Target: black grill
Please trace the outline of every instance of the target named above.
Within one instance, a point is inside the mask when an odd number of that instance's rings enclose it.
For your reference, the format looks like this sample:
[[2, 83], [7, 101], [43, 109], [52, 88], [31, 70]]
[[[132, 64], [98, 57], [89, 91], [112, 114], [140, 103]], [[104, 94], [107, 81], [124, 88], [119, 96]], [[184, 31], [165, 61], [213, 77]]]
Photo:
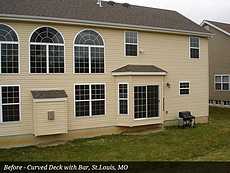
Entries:
[[193, 126], [195, 123], [195, 116], [192, 116], [190, 111], [182, 111], [184, 112], [179, 112], [179, 117], [182, 118], [183, 118], [183, 127], [188, 127], [193, 128]]

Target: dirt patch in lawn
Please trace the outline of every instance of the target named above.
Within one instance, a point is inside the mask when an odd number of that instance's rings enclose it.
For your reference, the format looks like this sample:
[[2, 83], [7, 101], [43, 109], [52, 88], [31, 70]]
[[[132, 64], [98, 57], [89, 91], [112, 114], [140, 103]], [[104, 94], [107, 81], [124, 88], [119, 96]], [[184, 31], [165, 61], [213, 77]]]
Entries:
[[39, 149], [40, 148], [44, 147], [51, 146], [64, 145], [66, 141], [62, 140], [57, 140], [59, 141], [54, 141], [46, 143], [42, 143], [38, 144]]
[[164, 129], [166, 128], [158, 127], [153, 127], [155, 128], [150, 128], [142, 130], [138, 130], [128, 131], [123, 132], [120, 134], [129, 135], [140, 135], [145, 134], [154, 133], [162, 131], [166, 130]]

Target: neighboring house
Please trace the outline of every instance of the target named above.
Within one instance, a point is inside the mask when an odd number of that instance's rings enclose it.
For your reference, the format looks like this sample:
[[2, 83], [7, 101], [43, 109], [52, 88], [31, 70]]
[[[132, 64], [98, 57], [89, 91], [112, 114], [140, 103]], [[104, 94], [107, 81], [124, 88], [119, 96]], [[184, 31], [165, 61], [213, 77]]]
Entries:
[[179, 112], [189, 110], [196, 118], [196, 122], [208, 122], [208, 38], [212, 36], [210, 32], [175, 11], [158, 9], [104, 1], [97, 5], [95, 0], [0, 0], [0, 38], [1, 60], [0, 89], [1, 102], [0, 137], [0, 147], [22, 146], [63, 139], [68, 140], [83, 137], [116, 133], [133, 129], [177, 124], [175, 117], [178, 117]]
[[204, 28], [216, 35], [211, 39], [209, 41], [209, 104], [215, 106], [220, 106], [229, 107], [230, 109], [230, 89], [229, 85], [230, 81], [229, 77], [230, 73], [230, 24], [204, 20], [201, 24]]

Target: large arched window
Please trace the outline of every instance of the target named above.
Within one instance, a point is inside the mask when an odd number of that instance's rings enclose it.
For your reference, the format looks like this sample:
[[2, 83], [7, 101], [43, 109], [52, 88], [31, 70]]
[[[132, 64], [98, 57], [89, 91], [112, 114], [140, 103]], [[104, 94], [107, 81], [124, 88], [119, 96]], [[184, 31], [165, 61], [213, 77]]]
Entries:
[[104, 73], [105, 69], [104, 64], [105, 59], [104, 56], [104, 42], [101, 36], [96, 32], [92, 30], [84, 30], [77, 34], [77, 35], [74, 41], [74, 72], [77, 73]]
[[65, 73], [64, 64], [65, 60], [64, 59], [64, 41], [62, 36], [56, 29], [49, 27], [41, 27], [34, 31], [30, 39], [30, 73]]
[[1, 59], [0, 68], [0, 73], [19, 73], [19, 44], [18, 37], [15, 31], [10, 27], [4, 24], [0, 24], [0, 55]]

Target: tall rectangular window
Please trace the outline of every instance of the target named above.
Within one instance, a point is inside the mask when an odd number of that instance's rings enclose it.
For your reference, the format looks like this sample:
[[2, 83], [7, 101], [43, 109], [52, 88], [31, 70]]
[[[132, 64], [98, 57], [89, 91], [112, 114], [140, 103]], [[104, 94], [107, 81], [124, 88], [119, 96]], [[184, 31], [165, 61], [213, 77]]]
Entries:
[[77, 34], [77, 35], [74, 42], [74, 72], [75, 74], [80, 73], [86, 73], [101, 74], [105, 73], [105, 48], [103, 38], [96, 31], [92, 30], [84, 30]]
[[105, 115], [105, 84], [76, 84], [75, 87], [75, 117], [93, 116], [104, 115]]
[[15, 122], [20, 121], [20, 90], [19, 86], [1, 86], [1, 104], [2, 122]]
[[19, 73], [19, 40], [17, 34], [14, 30], [14, 29], [9, 26], [5, 24], [0, 24], [0, 73], [8, 74], [9, 73]]
[[127, 115], [128, 113], [128, 84], [124, 83], [125, 84], [119, 84], [119, 114], [122, 115]]
[[90, 48], [86, 47], [75, 46], [74, 49], [75, 59], [74, 57], [75, 61], [74, 61], [75, 63], [75, 73], [89, 73], [89, 49]]
[[200, 47], [199, 38], [195, 37], [190, 37], [190, 58], [193, 59], [199, 59], [200, 57]]
[[145, 86], [134, 86], [134, 119], [144, 119], [148, 118], [159, 117], [159, 86], [157, 85], [149, 85]]
[[189, 95], [190, 93], [190, 82], [181, 82], [179, 83], [180, 91], [180, 95]]
[[36, 30], [33, 33], [30, 38], [30, 73], [50, 73], [54, 74], [54, 73], [58, 74], [65, 73], [65, 61], [64, 44], [64, 40], [61, 35], [61, 33], [54, 28], [50, 27], [41, 27]]
[[138, 33], [136, 32], [125, 31], [125, 56], [137, 57], [138, 55]]
[[215, 90], [220, 91], [229, 91], [229, 75], [215, 75]]

